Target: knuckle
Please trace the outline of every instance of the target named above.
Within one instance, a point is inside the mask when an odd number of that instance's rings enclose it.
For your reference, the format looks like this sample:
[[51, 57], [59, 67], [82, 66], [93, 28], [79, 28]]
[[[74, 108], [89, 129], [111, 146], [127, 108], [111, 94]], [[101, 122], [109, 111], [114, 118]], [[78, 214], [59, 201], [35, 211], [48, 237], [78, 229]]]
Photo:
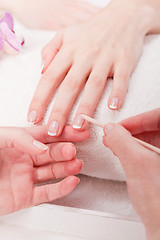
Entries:
[[122, 97], [120, 98], [124, 98], [125, 95], [128, 89], [128, 86], [125, 87], [125, 86], [122, 88], [114, 88], [112, 94], [110, 95], [116, 95]]
[[76, 94], [79, 90], [79, 84], [75, 79], [74, 81], [75, 77], [74, 76], [72, 77], [68, 77], [65, 82], [65, 85], [62, 87], [64, 87], [63, 91], [68, 92], [70, 92], [72, 89], [72, 95]]
[[36, 96], [36, 98], [35, 96], [32, 102], [32, 105], [29, 107], [32, 109], [37, 109], [37, 110], [41, 109], [45, 109], [46, 107], [46, 102], [42, 99], [40, 97]]
[[115, 150], [118, 146], [121, 146], [121, 149], [123, 150], [122, 148], [124, 148], [124, 152], [126, 147], [125, 144], [121, 144], [127, 142], [128, 136], [127, 134], [123, 134], [125, 133], [119, 130], [117, 126], [115, 126], [114, 129], [112, 129], [108, 136], [107, 141], [108, 139], [108, 145], [112, 146]]
[[46, 200], [48, 202], [52, 200], [50, 196], [50, 192], [48, 187], [45, 187], [43, 191], [44, 195], [44, 197]]
[[106, 81], [104, 80], [106, 80], [103, 76], [102, 78], [100, 74], [94, 74], [91, 79], [92, 79], [92, 85], [97, 88], [101, 88], [103, 85], [104, 87], [104, 85]]
[[88, 115], [89, 112], [91, 114], [93, 110], [92, 106], [89, 102], [81, 105], [80, 106], [78, 112], [83, 113]]
[[53, 119], [55, 115], [56, 118], [61, 118], [66, 119], [68, 115], [67, 112], [67, 108], [63, 109], [56, 107], [53, 109], [52, 117]]
[[91, 49], [88, 51], [91, 51], [93, 56], [95, 56], [100, 53], [100, 47], [99, 46], [101, 45], [96, 44], [98, 45], [93, 45]]
[[117, 75], [118, 78], [124, 80], [128, 80], [129, 74], [127, 71], [120, 71]]
[[131, 59], [131, 54], [127, 47], [123, 47], [122, 49], [121, 47], [120, 54], [120, 58], [123, 59]]
[[50, 167], [51, 179], [55, 179], [54, 178], [56, 179], [54, 167], [54, 165], [51, 165]]

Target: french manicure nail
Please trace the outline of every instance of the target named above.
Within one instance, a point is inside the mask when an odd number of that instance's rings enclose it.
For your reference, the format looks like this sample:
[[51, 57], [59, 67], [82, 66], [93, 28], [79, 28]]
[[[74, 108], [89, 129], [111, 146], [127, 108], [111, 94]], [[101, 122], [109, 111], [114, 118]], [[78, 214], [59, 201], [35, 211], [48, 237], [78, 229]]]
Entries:
[[52, 136], [56, 136], [58, 131], [59, 125], [57, 121], [52, 121], [49, 126], [48, 133], [48, 135]]
[[81, 115], [78, 115], [74, 122], [73, 127], [75, 129], [81, 129], [82, 126], [85, 120], [84, 119]]
[[114, 97], [113, 99], [112, 97], [111, 103], [109, 107], [110, 109], [115, 110], [118, 108], [118, 104], [119, 102], [118, 98]]
[[114, 126], [111, 124], [107, 124], [105, 127], [104, 131], [105, 135], [109, 135], [107, 134], [112, 130]]
[[48, 149], [48, 147], [44, 144], [36, 140], [34, 140], [33, 143], [34, 146], [39, 149], [44, 151]]
[[35, 111], [31, 111], [29, 114], [28, 118], [28, 122], [32, 124], [35, 124], [37, 117], [37, 112]]

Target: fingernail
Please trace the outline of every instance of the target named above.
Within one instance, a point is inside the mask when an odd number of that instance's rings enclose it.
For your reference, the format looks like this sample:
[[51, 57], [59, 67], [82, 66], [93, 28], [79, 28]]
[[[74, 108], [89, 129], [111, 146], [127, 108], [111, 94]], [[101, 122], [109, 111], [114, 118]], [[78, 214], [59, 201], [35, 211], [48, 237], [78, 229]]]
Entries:
[[69, 169], [71, 172], [75, 171], [75, 168], [76, 170], [79, 165], [83, 166], [82, 165], [82, 164], [80, 160], [77, 159], [71, 163], [70, 164]]
[[33, 143], [34, 146], [39, 149], [44, 151], [48, 149], [48, 148], [49, 147], [44, 144], [36, 140], [34, 140]]
[[75, 129], [81, 129], [82, 126], [85, 120], [84, 119], [81, 115], [78, 115], [74, 122], [73, 127]]
[[59, 125], [57, 121], [52, 121], [50, 124], [48, 131], [48, 135], [52, 136], [56, 136], [58, 131]]
[[107, 134], [112, 130], [114, 126], [111, 124], [107, 124], [105, 127], [104, 131], [105, 135], [109, 135]]
[[80, 182], [80, 179], [78, 177], [77, 181], [78, 179], [78, 183], [77, 184], [81, 183]]
[[115, 110], [118, 108], [118, 104], [119, 102], [118, 98], [114, 97], [113, 99], [112, 97], [111, 103], [109, 107], [110, 109]]
[[28, 118], [28, 122], [32, 124], [35, 124], [37, 117], [37, 112], [35, 111], [31, 111], [29, 114]]

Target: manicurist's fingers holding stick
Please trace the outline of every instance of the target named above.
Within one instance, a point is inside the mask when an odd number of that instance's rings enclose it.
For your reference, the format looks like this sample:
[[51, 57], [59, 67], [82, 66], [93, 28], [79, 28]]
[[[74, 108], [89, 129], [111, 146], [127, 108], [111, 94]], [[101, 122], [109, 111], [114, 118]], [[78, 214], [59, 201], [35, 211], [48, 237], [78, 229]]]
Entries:
[[107, 124], [104, 128], [105, 135], [103, 139], [104, 145], [112, 150], [112, 151], [119, 159], [121, 163], [126, 174], [127, 183], [129, 195], [134, 207], [139, 215], [145, 226], [148, 239], [156, 240], [160, 240], [160, 155], [151, 150], [147, 149], [136, 141], [132, 136], [139, 138], [157, 147], [160, 147], [160, 108], [152, 111], [127, 119], [121, 122], [121, 124]]

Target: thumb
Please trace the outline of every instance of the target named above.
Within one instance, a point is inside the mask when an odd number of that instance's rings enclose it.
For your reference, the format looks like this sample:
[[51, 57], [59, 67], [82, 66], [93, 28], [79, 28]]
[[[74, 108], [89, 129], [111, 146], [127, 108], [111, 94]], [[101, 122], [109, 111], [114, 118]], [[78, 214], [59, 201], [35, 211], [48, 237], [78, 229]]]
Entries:
[[46, 145], [34, 139], [25, 129], [16, 127], [0, 127], [0, 148], [11, 148], [13, 147], [22, 152], [24, 152], [30, 154], [41, 154], [45, 152], [48, 148]]
[[153, 152], [140, 145], [125, 128], [118, 124], [108, 124], [104, 127], [104, 131], [105, 135], [103, 139], [103, 142], [105, 146], [110, 148], [110, 149], [119, 159], [127, 175], [131, 174], [133, 175], [136, 171], [137, 173], [137, 166], [140, 166], [141, 162], [142, 161], [147, 158], [148, 158], [149, 155], [153, 154]]

